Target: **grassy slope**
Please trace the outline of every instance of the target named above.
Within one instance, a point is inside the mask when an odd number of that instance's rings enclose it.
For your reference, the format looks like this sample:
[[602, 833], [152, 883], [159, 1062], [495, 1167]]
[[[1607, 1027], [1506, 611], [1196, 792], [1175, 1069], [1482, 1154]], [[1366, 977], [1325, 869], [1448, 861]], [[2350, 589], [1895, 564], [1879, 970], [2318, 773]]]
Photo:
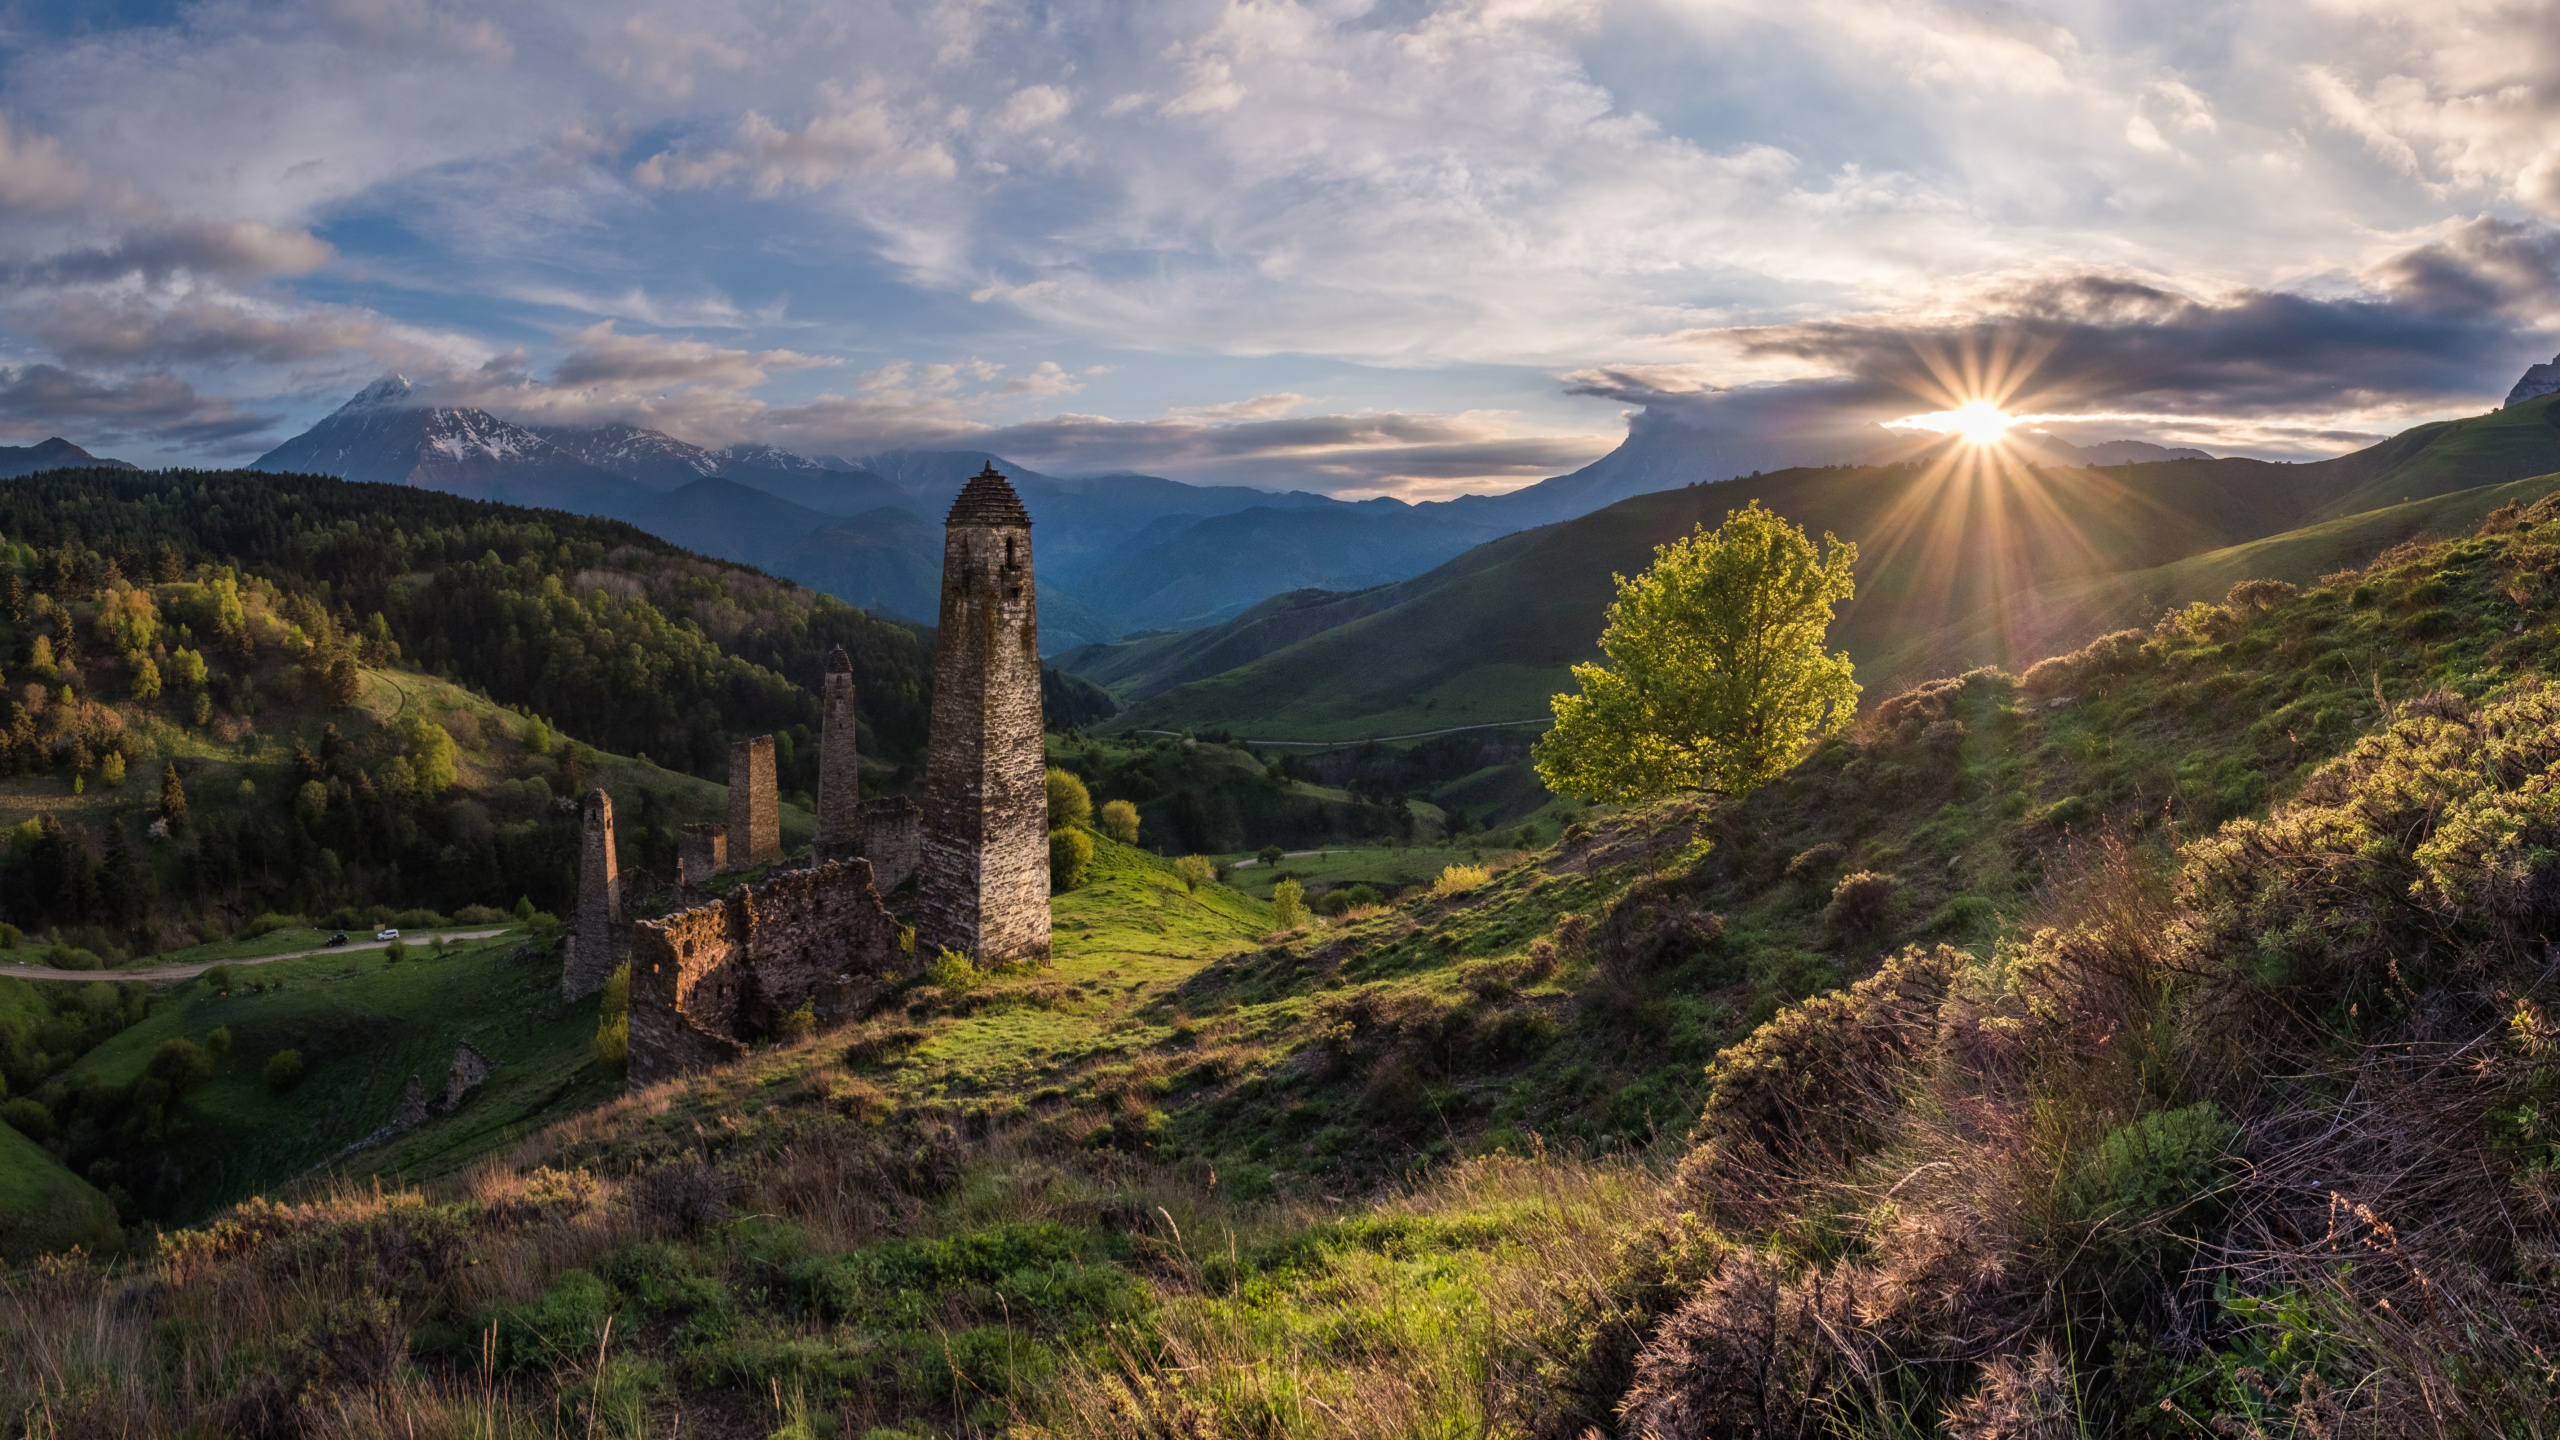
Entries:
[[[989, 978], [962, 995], [920, 985], [868, 1024], [606, 1106], [531, 1141], [509, 1166], [721, 1166], [732, 1209], [706, 1225], [639, 1178], [586, 1221], [579, 1200], [550, 1200], [558, 1225], [450, 1212], [488, 1273], [422, 1274], [402, 1314], [425, 1318], [415, 1353], [458, 1363], [481, 1327], [532, 1324], [534, 1298], [581, 1344], [613, 1313], [633, 1363], [664, 1366], [633, 1402], [656, 1428], [774, 1428], [799, 1407], [820, 1430], [904, 1422], [946, 1433], [994, 1433], [1010, 1415], [1078, 1435], [1137, 1430], [1085, 1368], [1142, 1376], [1158, 1417], [1191, 1405], [1190, 1433], [1477, 1433], [1559, 1405], [1557, 1434], [1609, 1421], [1608, 1355], [1576, 1349], [1598, 1306], [1637, 1335], [1680, 1292], [1640, 1289], [1651, 1266], [1677, 1277], [1684, 1233], [1643, 1170], [1557, 1159], [1570, 1142], [1621, 1148], [1680, 1133], [1700, 1097], [1699, 1064], [1787, 1000], [1835, 985], [1905, 940], [1950, 939], [1986, 952], [2009, 921], [2039, 906], [2046, 866], [2096, 821], [2121, 820], [2143, 844], [2262, 808], [2374, 725], [2373, 684], [2395, 700], [2443, 683], [2473, 691], [2560, 662], [2560, 628], [2509, 599], [2501, 572], [2509, 536], [2446, 546], [2366, 598], [2325, 590], [2209, 630], [2168, 632], [2127, 672], [2077, 676], [2066, 699], [1985, 674], [1823, 746], [1780, 782], [1720, 813], [1673, 807], [1608, 822], [1458, 898], [1420, 898], [1350, 923], [1256, 943], [1265, 911], [1220, 889], [1184, 892], [1153, 857], [1104, 844], [1093, 884], [1058, 901], [1058, 964]], [[1856, 867], [1901, 878], [1878, 924], [1850, 931], [1823, 913], [1831, 881]], [[545, 1365], [505, 1403], [538, 1418], [561, 1389], [566, 1429], [582, 1425], [582, 1375]], [[1597, 917], [1591, 942], [1542, 968], [1539, 946], [1565, 912]], [[1489, 1152], [1407, 1192], [1376, 1188], [1409, 1165]]]
[[[347, 1157], [347, 1172], [428, 1178], [448, 1173], [533, 1127], [595, 1105], [617, 1088], [587, 1052], [596, 1028], [595, 1001], [560, 1002], [556, 959], [507, 964], [522, 938], [513, 934], [453, 946], [441, 961], [418, 949], [394, 965], [381, 950], [316, 956], [259, 966], [253, 979], [279, 988], [256, 994], [245, 971], [232, 994], [218, 994], [202, 979], [180, 983], [158, 998], [145, 1019], [84, 1056], [63, 1078], [74, 1087], [89, 1074], [121, 1085], [138, 1075], [160, 1042], [180, 1036], [203, 1044], [216, 1027], [229, 1029], [233, 1046], [211, 1082], [186, 1100], [168, 1151], [185, 1176], [173, 1218], [186, 1221], [288, 1183], [392, 1120], [408, 1077], [418, 1075], [432, 1103], [440, 1097], [457, 1044], [468, 1040], [498, 1064], [490, 1083], [450, 1116], [440, 1116], [382, 1149]], [[308, 1068], [302, 1085], [284, 1096], [270, 1095], [263, 1078], [267, 1058], [286, 1048], [301, 1050]]]
[[[114, 1233], [115, 1216], [104, 1194], [56, 1162], [44, 1149], [12, 1128], [0, 1124], [0, 1259], [26, 1259], [29, 1255], [74, 1244], [95, 1244]], [[0, 1012], [39, 1020], [49, 1011], [33, 983], [0, 978]]]
[[1956, 673], [1989, 653], [2044, 654], [2111, 630], [2153, 622], [2168, 607], [2221, 599], [2233, 584], [2250, 579], [2274, 579], [2309, 587], [2325, 574], [2358, 565], [2404, 541], [2468, 533], [2491, 511], [2509, 503], [2530, 503], [2560, 487], [2560, 474], [2548, 474], [2502, 484], [2451, 491], [2406, 503], [2341, 516], [2291, 531], [2128, 574], [2089, 577], [2040, 587], [2022, 596], [2003, 613], [1970, 626], [1926, 636], [1878, 656], [1879, 668], [1888, 673]]
[[2328, 519], [2497, 483], [2560, 471], [2560, 412], [2553, 397], [2545, 397], [2455, 422], [2420, 427], [2348, 460], [2362, 459], [2374, 473], [2321, 508], [2319, 518]]
[[77, 1245], [99, 1248], [117, 1237], [116, 1216], [105, 1195], [55, 1162], [41, 1147], [12, 1128], [0, 1124], [0, 1260], [22, 1261], [36, 1254]]

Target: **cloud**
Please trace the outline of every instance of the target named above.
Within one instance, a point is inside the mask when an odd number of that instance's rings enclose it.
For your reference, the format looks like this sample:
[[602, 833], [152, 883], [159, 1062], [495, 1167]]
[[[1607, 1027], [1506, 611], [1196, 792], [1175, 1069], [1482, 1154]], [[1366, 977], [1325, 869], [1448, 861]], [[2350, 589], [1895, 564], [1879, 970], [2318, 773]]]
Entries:
[[209, 298], [191, 298], [164, 305], [141, 300], [112, 301], [84, 293], [50, 297], [21, 322], [59, 357], [79, 363], [238, 364], [289, 365], [351, 352], [388, 360], [401, 358], [391, 330], [375, 315], [342, 307], [316, 307], [287, 312]]
[[58, 252], [8, 267], [6, 272], [18, 284], [94, 284], [130, 279], [159, 283], [185, 273], [236, 282], [306, 274], [329, 262], [335, 249], [303, 230], [250, 221], [181, 223], [129, 232], [112, 244]]
[[56, 140], [46, 136], [20, 133], [5, 113], [0, 113], [0, 214], [41, 215], [66, 210], [88, 199], [92, 189], [88, 170]]
[[1789, 324], [1691, 332], [1691, 341], [1749, 364], [1783, 364], [1799, 377], [1752, 386], [1718, 384], [1719, 365], [1594, 367], [1567, 377], [1571, 391], [1643, 408], [1642, 420], [1730, 437], [1738, 468], [1850, 460], [1874, 451], [1883, 420], [1978, 399], [2058, 418], [2047, 426], [2081, 439], [2174, 437], [2188, 442], [2295, 457], [2367, 442], [2431, 412], [2484, 409], [2498, 402], [2517, 373], [2553, 343], [2548, 333], [2560, 308], [2560, 230], [2519, 222], [2478, 218], [2377, 262], [2344, 293], [2323, 295], [2248, 288], [2200, 298], [2142, 277], [2089, 272], [1987, 279], [1935, 313], [1844, 316]]
[[164, 373], [111, 381], [44, 363], [0, 368], [0, 433], [39, 439], [69, 427], [83, 430], [79, 443], [94, 451], [127, 438], [186, 449], [238, 450], [240, 440], [271, 429], [280, 417], [246, 412], [228, 399], [200, 395], [190, 384]]
[[665, 150], [642, 161], [632, 174], [638, 184], [651, 189], [692, 190], [743, 182], [751, 194], [764, 197], [817, 189], [851, 178], [876, 176], [948, 181], [956, 172], [955, 160], [942, 143], [928, 137], [922, 119], [898, 112], [874, 87], [848, 92], [829, 86], [822, 97], [826, 108], [798, 127], [784, 127], [753, 110], [738, 122], [724, 147], [697, 153]]
[[773, 410], [762, 417], [761, 430], [807, 452], [867, 453], [902, 448], [988, 449], [1041, 470], [1072, 474], [1136, 471], [1171, 475], [1196, 483], [1228, 483], [1349, 495], [1390, 493], [1416, 498], [1505, 490], [1584, 465], [1616, 444], [1616, 435], [1525, 433], [1515, 417], [1492, 412], [1437, 414], [1390, 412], [1275, 418], [1301, 397], [1267, 397], [1139, 422], [1072, 413], [996, 425], [977, 419], [950, 372], [900, 369], [894, 382]]

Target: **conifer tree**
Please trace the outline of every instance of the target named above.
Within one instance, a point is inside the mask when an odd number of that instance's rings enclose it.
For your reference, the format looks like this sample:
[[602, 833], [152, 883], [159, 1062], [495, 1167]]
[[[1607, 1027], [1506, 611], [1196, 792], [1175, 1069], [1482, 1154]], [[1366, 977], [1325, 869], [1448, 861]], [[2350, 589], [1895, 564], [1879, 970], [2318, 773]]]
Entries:
[[170, 762], [165, 769], [159, 806], [159, 811], [173, 833], [185, 828], [187, 814], [187, 801], [185, 791], [174, 762]]

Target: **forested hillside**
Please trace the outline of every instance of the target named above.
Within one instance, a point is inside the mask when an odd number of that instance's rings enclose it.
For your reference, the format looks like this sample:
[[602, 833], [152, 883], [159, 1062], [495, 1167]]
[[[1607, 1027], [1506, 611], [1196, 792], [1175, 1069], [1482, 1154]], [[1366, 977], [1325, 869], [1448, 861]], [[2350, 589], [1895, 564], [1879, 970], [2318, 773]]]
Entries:
[[[85, 605], [130, 586], [196, 580], [204, 567], [228, 568], [274, 592], [276, 623], [269, 649], [289, 649], [317, 673], [350, 656], [394, 657], [534, 711], [586, 742], [708, 777], [725, 774], [727, 737], [818, 724], [811, 684], [834, 645], [854, 655], [860, 709], [879, 751], [912, 758], [923, 744], [930, 658], [916, 631], [733, 563], [704, 560], [621, 522], [499, 505], [408, 487], [249, 472], [60, 470], [0, 486], [0, 535], [28, 550], [19, 585], [51, 602]], [[66, 629], [50, 607], [10, 614], [14, 659], [23, 666], [37, 633], [63, 643]], [[126, 669], [125, 652], [90, 635], [70, 635], [81, 669]], [[219, 617], [202, 639], [240, 649], [269, 642], [267, 631], [221, 631]]]

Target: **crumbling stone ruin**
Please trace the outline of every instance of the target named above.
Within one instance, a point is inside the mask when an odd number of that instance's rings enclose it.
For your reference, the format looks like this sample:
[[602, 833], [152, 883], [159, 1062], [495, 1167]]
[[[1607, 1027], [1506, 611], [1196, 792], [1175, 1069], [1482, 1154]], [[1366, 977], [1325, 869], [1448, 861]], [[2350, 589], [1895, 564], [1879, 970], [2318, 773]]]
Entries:
[[727, 826], [716, 823], [697, 823], [684, 826], [678, 836], [678, 884], [689, 888], [704, 885], [727, 868]]
[[916, 874], [920, 861], [922, 811], [915, 802], [901, 795], [870, 801], [861, 811], [860, 854], [872, 863], [876, 882], [883, 891], [893, 890]]
[[877, 887], [886, 893], [903, 883], [918, 871], [921, 810], [906, 797], [886, 797], [863, 804], [860, 799], [856, 696], [850, 656], [839, 645], [828, 656], [823, 682], [821, 759], [816, 837], [812, 849], [812, 863], [859, 857], [871, 860]]
[[822, 1030], [859, 1017], [914, 970], [914, 957], [900, 926], [879, 898], [868, 862], [857, 858], [786, 872], [703, 905], [634, 927], [629, 1025], [629, 1083], [636, 1087], [735, 1059], [744, 1052], [743, 1040], [780, 1034], [784, 1018], [805, 1002]]
[[734, 742], [731, 748], [728, 826], [729, 859], [733, 868], [746, 869], [781, 858], [781, 845], [773, 736], [767, 735]]
[[816, 833], [811, 854], [814, 862], [851, 858], [859, 853], [862, 836], [859, 789], [856, 693], [850, 655], [839, 645], [826, 658], [822, 692], [822, 733]]
[[[840, 649], [829, 657], [825, 678], [818, 835], [809, 868], [774, 872], [762, 883], [632, 928], [628, 1075], [634, 1088], [736, 1059], [749, 1041], [785, 1033], [786, 1019], [805, 1004], [821, 1030], [858, 1018], [945, 946], [990, 965], [1049, 959], [1051, 946], [1043, 721], [1028, 513], [1008, 483], [990, 465], [964, 487], [947, 521], [944, 577], [924, 806], [896, 797], [860, 804], [851, 664]], [[688, 827], [678, 851], [685, 885], [780, 856], [772, 737], [733, 746], [729, 825]], [[918, 926], [906, 933], [881, 898], [912, 874], [918, 877]]]
[[922, 830], [918, 940], [923, 954], [945, 947], [970, 954], [984, 965], [1049, 959], [1050, 947], [1045, 753], [1029, 514], [1008, 482], [989, 465], [965, 485], [948, 517]]
[[621, 961], [626, 929], [616, 855], [612, 802], [606, 791], [598, 787], [586, 796], [582, 805], [582, 841], [578, 904], [575, 927], [566, 939], [562, 979], [562, 999], [574, 1001], [599, 990]]

